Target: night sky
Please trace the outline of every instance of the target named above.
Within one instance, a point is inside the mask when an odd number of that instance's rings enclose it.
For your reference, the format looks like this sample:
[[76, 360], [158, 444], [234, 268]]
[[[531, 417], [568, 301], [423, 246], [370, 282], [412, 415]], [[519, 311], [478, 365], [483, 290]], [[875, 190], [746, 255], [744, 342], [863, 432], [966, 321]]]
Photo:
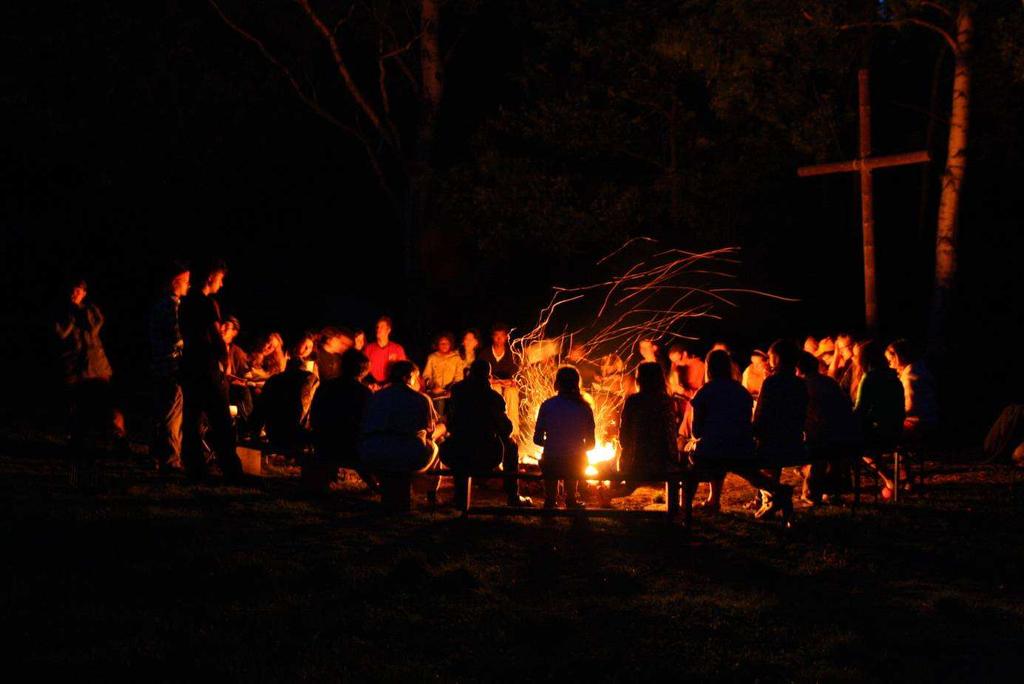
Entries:
[[[449, 53], [433, 163], [438, 200], [430, 219], [432, 246], [423, 281], [408, 281], [401, 263], [401, 229], [358, 144], [310, 113], [256, 49], [227, 28], [205, 1], [8, 3], [0, 11], [5, 51], [0, 145], [3, 356], [19, 385], [39, 392], [52, 361], [47, 321], [69, 273], [83, 273], [109, 321], [103, 336], [125, 392], [136, 392], [145, 382], [145, 313], [156, 287], [153, 275], [166, 259], [221, 255], [232, 267], [222, 305], [242, 320], [244, 343], [261, 331], [278, 328], [289, 334], [330, 323], [366, 328], [383, 311], [396, 316], [396, 338], [423, 355], [429, 338], [403, 335], [403, 321], [419, 317], [425, 331], [488, 326], [497, 319], [528, 327], [555, 284], [582, 284], [601, 277], [593, 263], [628, 236], [650, 235], [681, 249], [740, 245], [739, 283], [802, 299], [798, 305], [746, 300], [722, 321], [688, 330], [706, 341], [729, 339], [741, 352], [780, 335], [823, 334], [862, 326], [858, 185], [853, 175], [798, 179], [797, 165], [850, 158], [856, 150], [856, 67], [863, 52], [864, 36], [842, 36], [809, 82], [757, 83], [745, 89], [760, 113], [716, 110], [716, 93], [695, 88], [702, 71], [680, 78], [676, 92], [693, 116], [686, 130], [692, 143], [681, 171], [687, 199], [685, 220], [672, 226], [642, 192], [603, 233], [591, 227], [585, 210], [576, 222], [549, 218], [542, 204], [524, 228], [523, 209], [505, 190], [538, 169], [557, 169], [571, 178], [574, 197], [600, 197], [603, 187], [646, 187], [646, 171], [602, 151], [589, 158], [582, 135], [577, 167], [534, 130], [538, 113], [574, 103], [561, 117], [566, 137], [600, 105], [584, 80], [601, 81], [607, 92], [624, 86], [599, 51], [619, 38], [606, 35], [606, 16], [651, 16], [652, 23], [680, 21], [670, 3], [574, 2], [546, 17], [543, 3], [499, 1], [445, 5], [440, 44]], [[957, 380], [947, 390], [987, 409], [1009, 401], [1022, 372], [1017, 347], [1020, 319], [1024, 146], [1024, 89], [998, 38], [1020, 3], [991, 2], [980, 12], [968, 177], [961, 220], [961, 288]], [[924, 338], [934, 256], [934, 227], [946, 133], [941, 123], [934, 131], [932, 165], [885, 170], [874, 175], [880, 306], [885, 335]], [[937, 41], [921, 31], [878, 32], [871, 37], [875, 151], [887, 154], [925, 146]], [[264, 15], [240, 12], [344, 118], [354, 116], [331, 73], [328, 57], [288, 3], [267, 3]], [[833, 114], [795, 145], [759, 118], [773, 106], [784, 120], [801, 104], [777, 104], [777, 92], [828, 94]], [[564, 46], [590, 45], [581, 70], [555, 49], [568, 15], [576, 33]], [[938, 79], [939, 119], [948, 115], [949, 57]], [[353, 55], [366, 43], [356, 16], [346, 30]], [[356, 77], [373, 86], [373, 65], [353, 58]], [[524, 165], [490, 174], [502, 161], [520, 155]], [[471, 200], [481, 178], [491, 178], [484, 201]], [[776, 64], [781, 81], [805, 66]], [[400, 124], [411, 102], [397, 97]], [[623, 138], [647, 123], [624, 126]], [[693, 15], [681, 25], [700, 31]], [[334, 15], [336, 2], [317, 5]], [[408, 308], [426, 300], [417, 317]]]

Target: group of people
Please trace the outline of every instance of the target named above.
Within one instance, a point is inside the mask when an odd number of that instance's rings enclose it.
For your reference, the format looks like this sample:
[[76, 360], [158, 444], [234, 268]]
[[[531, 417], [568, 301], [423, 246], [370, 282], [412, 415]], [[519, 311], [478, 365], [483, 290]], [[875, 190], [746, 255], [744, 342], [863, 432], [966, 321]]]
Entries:
[[[191, 269], [181, 264], [169, 270], [149, 318], [155, 422], [150, 452], [161, 472], [181, 468], [193, 482], [204, 478], [210, 453], [228, 482], [244, 478], [236, 449], [236, 434], [265, 437], [273, 450], [300, 461], [304, 486], [325, 491], [343, 467], [356, 470], [372, 489], [443, 462], [455, 475], [456, 499], [465, 498], [468, 477], [502, 467], [509, 506], [530, 505], [519, 493], [519, 360], [510, 347], [508, 326], [496, 324], [484, 345], [476, 331], [438, 335], [422, 371], [392, 337], [392, 320], [381, 316], [370, 342], [362, 331], [332, 327], [285, 342], [280, 334], [268, 333], [247, 353], [238, 344], [239, 319], [222, 314], [216, 298], [228, 274], [225, 264], [217, 260]], [[592, 363], [581, 345], [573, 345], [553, 375], [553, 396], [540, 404], [531, 440], [542, 449], [545, 506], [554, 507], [562, 490], [566, 507], [583, 507], [577, 488], [587, 466], [587, 452], [596, 446], [595, 395], [618, 397], [618, 470], [636, 478], [688, 464], [711, 484], [705, 508], [718, 509], [726, 471], [744, 477], [760, 492], [757, 516], [792, 512], [792, 492], [779, 481], [781, 467], [806, 464], [801, 499], [813, 505], [842, 493], [851, 458], [863, 458], [890, 492], [895, 485], [878, 460], [902, 442], [924, 439], [938, 421], [935, 386], [926, 366], [904, 339], [884, 346], [844, 334], [819, 340], [807, 338], [802, 351], [796, 344], [780, 339], [765, 352], [755, 350], [743, 371], [725, 344], [715, 344], [706, 356], [683, 344], [672, 344], [664, 357], [656, 339], [639, 340], [631, 360], [611, 353]], [[86, 283], [72, 284], [68, 311], [56, 324], [69, 392], [73, 434], [81, 431], [81, 417], [102, 410], [122, 436], [125, 424], [108, 399], [111, 370], [98, 335], [104, 317], [86, 297]]]

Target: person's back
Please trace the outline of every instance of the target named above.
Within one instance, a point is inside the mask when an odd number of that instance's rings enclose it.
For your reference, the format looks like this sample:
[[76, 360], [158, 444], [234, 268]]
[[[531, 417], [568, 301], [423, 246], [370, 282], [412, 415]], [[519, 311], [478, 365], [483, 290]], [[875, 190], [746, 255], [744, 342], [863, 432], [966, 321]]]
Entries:
[[819, 373], [809, 373], [804, 379], [808, 396], [808, 405], [805, 426], [806, 440], [809, 446], [844, 444], [852, 444], [857, 440], [858, 431], [851, 401], [835, 379]]
[[660, 470], [675, 461], [677, 455], [676, 442], [677, 427], [676, 410], [670, 397], [664, 392], [642, 392], [629, 396], [625, 401], [620, 422], [621, 468], [625, 473], [640, 470]]
[[354, 462], [363, 418], [373, 393], [365, 384], [353, 377], [340, 376], [320, 383], [314, 397], [310, 411], [310, 425], [318, 453], [326, 457], [343, 462]]
[[448, 403], [449, 412], [447, 426], [452, 439], [468, 439], [472, 441], [494, 437], [507, 438], [512, 430], [512, 425], [505, 412], [505, 404], [499, 393], [492, 389], [487, 383], [468, 379], [451, 385], [451, 397]]
[[763, 383], [754, 418], [753, 427], [759, 450], [768, 458], [787, 457], [796, 454], [802, 448], [808, 401], [806, 383], [791, 372], [772, 373]]
[[372, 395], [363, 424], [363, 434], [385, 434], [406, 437], [416, 437], [426, 431], [430, 423], [429, 399], [420, 393], [402, 384], [393, 383]]
[[542, 403], [535, 428], [534, 441], [543, 440], [538, 444], [544, 448], [544, 460], [548, 459], [575, 463], [585, 459], [586, 452], [594, 446], [595, 429], [593, 411], [584, 400], [561, 396], [554, 396]]
[[866, 447], [872, 449], [888, 449], [897, 445], [901, 436], [905, 414], [903, 386], [894, 370], [884, 367], [874, 367], [865, 373], [860, 383], [857, 399], [854, 411], [860, 420]]
[[369, 403], [362, 424], [359, 452], [362, 462], [376, 471], [403, 473], [423, 470], [432, 464], [437, 454], [437, 447], [433, 440], [437, 417], [430, 398], [412, 387], [418, 380], [419, 369], [409, 361], [399, 361], [391, 365], [387, 386], [374, 394]]
[[316, 388], [317, 380], [316, 376], [304, 368], [300, 359], [294, 359], [287, 364], [285, 371], [268, 379], [260, 396], [258, 407], [258, 421], [266, 427], [267, 435], [272, 445], [289, 449], [300, 445], [305, 433], [305, 420]]
[[696, 447], [696, 457], [706, 459], [739, 459], [750, 458], [753, 454], [753, 439], [751, 416], [753, 400], [750, 394], [741, 384], [730, 378], [712, 379], [699, 390], [693, 401], [693, 433], [699, 440]]

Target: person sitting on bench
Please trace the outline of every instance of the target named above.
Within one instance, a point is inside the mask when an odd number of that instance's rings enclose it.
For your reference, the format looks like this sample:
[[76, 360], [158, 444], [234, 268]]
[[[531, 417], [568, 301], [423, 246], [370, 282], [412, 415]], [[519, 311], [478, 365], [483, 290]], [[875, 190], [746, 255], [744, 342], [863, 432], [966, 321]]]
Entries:
[[[807, 389], [804, 381], [796, 376], [796, 365], [801, 351], [790, 341], [779, 339], [769, 347], [769, 363], [772, 374], [764, 381], [753, 418], [753, 427], [757, 448], [757, 457], [765, 466], [772, 477], [778, 482], [782, 465], [807, 463], [804, 435], [808, 401]], [[768, 499], [767, 491], [761, 491], [761, 505], [754, 517], [759, 518], [772, 513], [776, 509]]]
[[554, 382], [556, 396], [548, 399], [541, 405], [534, 430], [534, 443], [544, 448], [540, 466], [544, 476], [545, 500], [544, 509], [555, 509], [559, 479], [564, 481], [566, 507], [572, 509], [584, 508], [584, 504], [577, 499], [576, 490], [577, 481], [583, 477], [587, 463], [587, 451], [595, 446], [595, 424], [593, 411], [582, 395], [578, 370], [571, 366], [563, 366], [557, 370]]
[[804, 380], [808, 394], [808, 407], [804, 432], [810, 463], [802, 468], [804, 478], [801, 501], [810, 505], [816, 505], [846, 489], [850, 481], [849, 474], [851, 459], [856, 456], [860, 448], [860, 431], [853, 413], [853, 407], [848, 395], [833, 378], [821, 373], [819, 359], [804, 351], [797, 365], [797, 375]]
[[881, 455], [895, 451], [899, 444], [903, 430], [905, 415], [904, 388], [895, 371], [888, 366], [882, 346], [878, 342], [871, 341], [864, 344], [861, 350], [861, 364], [864, 370], [864, 376], [860, 383], [854, 410], [855, 414], [860, 420], [864, 443], [865, 454], [863, 460], [868, 467], [883, 483], [882, 498], [891, 498], [894, 492], [894, 482], [877, 466], [877, 460]]
[[686, 513], [688, 518], [698, 481], [708, 479], [712, 485], [712, 493], [706, 506], [710, 509], [718, 511], [722, 486], [726, 472], [732, 472], [746, 480], [753, 486], [767, 492], [765, 514], [782, 510], [784, 524], [792, 517], [792, 488], [778, 483], [777, 479], [758, 471], [752, 428], [750, 419], [753, 401], [748, 391], [733, 378], [732, 360], [726, 351], [714, 350], [707, 357], [708, 382], [699, 390], [693, 401], [693, 431], [698, 440], [693, 456], [694, 474], [686, 480]]
[[325, 492], [336, 478], [339, 468], [354, 468], [371, 490], [377, 490], [376, 478], [364, 471], [358, 453], [358, 445], [362, 420], [373, 393], [363, 381], [369, 370], [369, 361], [362, 353], [351, 348], [340, 355], [338, 377], [322, 381], [314, 397], [310, 412], [310, 422], [315, 448], [315, 458], [303, 464], [302, 476], [307, 488], [314, 491]]
[[[678, 464], [678, 455], [676, 439], [680, 418], [676, 414], [676, 408], [668, 393], [666, 379], [660, 364], [652, 362], [644, 362], [639, 365], [636, 374], [639, 392], [626, 398], [621, 414], [619, 438], [621, 447], [620, 471], [632, 478], [641, 478], [648, 474], [655, 476], [666, 472]], [[636, 490], [638, 483], [630, 482], [614, 489], [613, 497], [629, 496]]]
[[399, 510], [409, 510], [410, 475], [428, 470], [435, 464], [438, 452], [436, 441], [444, 432], [444, 426], [438, 424], [438, 416], [429, 397], [416, 389], [419, 384], [419, 369], [414, 363], [406, 360], [399, 360], [389, 364], [387, 378], [388, 384], [371, 398], [362, 425], [362, 435], [359, 447], [360, 458], [366, 468], [380, 476], [383, 493], [387, 504]]
[[306, 362], [300, 355], [303, 340], [299, 339], [290, 348], [284, 371], [268, 379], [257, 401], [252, 421], [254, 430], [264, 427], [271, 447], [275, 452], [296, 460], [309, 443], [308, 416], [312, 400], [318, 384], [317, 376], [306, 368]]
[[510, 439], [513, 424], [506, 414], [505, 403], [500, 394], [490, 387], [491, 367], [486, 359], [475, 359], [470, 365], [466, 379], [452, 384], [447, 406], [448, 412], [447, 425], [448, 437], [440, 449], [440, 460], [455, 473], [455, 498], [457, 506], [464, 509], [469, 503], [469, 478], [478, 473], [490, 473], [500, 464], [507, 476], [504, 483], [508, 506], [527, 506], [532, 503], [528, 498], [520, 497], [516, 475], [519, 464], [517, 445]]

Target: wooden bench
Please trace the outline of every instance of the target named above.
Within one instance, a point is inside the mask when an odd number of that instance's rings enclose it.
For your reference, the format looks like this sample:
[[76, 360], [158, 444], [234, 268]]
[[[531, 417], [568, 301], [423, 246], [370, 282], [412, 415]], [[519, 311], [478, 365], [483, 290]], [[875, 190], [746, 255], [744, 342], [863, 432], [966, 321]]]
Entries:
[[[503, 480], [507, 477], [506, 473], [498, 471], [479, 473], [467, 477], [466, 501], [456, 502], [456, 508], [464, 515], [621, 518], [626, 517], [637, 517], [674, 519], [682, 512], [685, 522], [688, 526], [692, 518], [693, 497], [685, 495], [689, 490], [686, 485], [694, 478], [699, 478], [698, 482], [708, 480], [699, 467], [688, 467], [677, 471], [654, 473], [633, 476], [627, 473], [616, 473], [612, 476], [599, 479], [636, 485], [661, 481], [665, 487], [666, 511], [659, 511], [613, 508], [549, 509], [533, 507], [495, 506], [472, 506], [472, 479]], [[732, 472], [729, 468], [758, 469], [774, 469], [848, 460], [854, 470], [853, 485], [853, 508], [859, 507], [861, 490], [860, 485], [860, 470], [863, 465], [859, 452], [856, 456], [813, 459], [802, 458], [779, 462], [768, 462], [753, 460], [726, 462], [721, 464], [726, 472]], [[410, 477], [456, 477], [456, 473], [446, 468], [430, 470], [410, 475]], [[542, 473], [519, 471], [512, 476], [519, 481], [544, 481]]]

